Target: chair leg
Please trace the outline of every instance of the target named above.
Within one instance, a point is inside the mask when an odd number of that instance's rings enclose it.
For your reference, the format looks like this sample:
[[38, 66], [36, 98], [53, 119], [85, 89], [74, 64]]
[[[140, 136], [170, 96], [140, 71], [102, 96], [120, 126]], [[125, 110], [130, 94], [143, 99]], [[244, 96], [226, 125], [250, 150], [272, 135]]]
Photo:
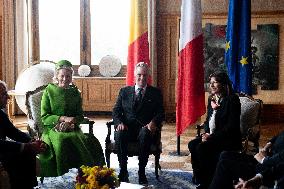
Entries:
[[159, 175], [158, 171], [161, 170], [161, 167], [159, 163], [160, 155], [160, 153], [159, 153], [155, 155], [155, 175], [157, 180], [159, 180]]
[[40, 178], [41, 185], [43, 183], [44, 177], [42, 175]]
[[105, 154], [107, 166], [108, 167], [110, 168], [110, 152], [107, 150], [105, 150]]
[[257, 132], [257, 133], [253, 142], [254, 143], [254, 147], [257, 149], [259, 149], [259, 142], [260, 136], [260, 132]]

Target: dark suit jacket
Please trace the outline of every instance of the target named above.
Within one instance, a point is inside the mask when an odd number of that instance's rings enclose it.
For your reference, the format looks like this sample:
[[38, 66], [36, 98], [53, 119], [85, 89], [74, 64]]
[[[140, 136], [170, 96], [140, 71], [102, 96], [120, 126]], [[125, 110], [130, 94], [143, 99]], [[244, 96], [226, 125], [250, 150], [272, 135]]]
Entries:
[[277, 166], [270, 167], [262, 172], [261, 173], [263, 177], [263, 184], [268, 186], [272, 184], [273, 185], [275, 180], [277, 180], [278, 184], [277, 183], [278, 188], [284, 188], [284, 164], [283, 162], [276, 165]]
[[[216, 128], [213, 134], [212, 133], [208, 139], [208, 141], [216, 142], [217, 144], [221, 144], [227, 146], [228, 150], [239, 149], [241, 148], [241, 139], [240, 122], [241, 106], [239, 98], [236, 94], [232, 94], [223, 98], [218, 109], [216, 114], [215, 119]], [[211, 106], [211, 100], [209, 96], [208, 101], [207, 112], [207, 116], [204, 127], [205, 131], [205, 132], [209, 133], [210, 132], [209, 125], [209, 120], [213, 112], [213, 110]], [[226, 146], [225, 149], [226, 151]]]
[[129, 86], [125, 87], [120, 90], [118, 98], [113, 110], [113, 118], [115, 126], [121, 123], [123, 123], [129, 127], [134, 126], [142, 127], [150, 122], [151, 120], [155, 122], [157, 126], [161, 126], [161, 122], [164, 120], [165, 116], [163, 104], [163, 99], [160, 90], [154, 87], [148, 85], [141, 104], [135, 109], [134, 107], [135, 101], [135, 86]]
[[[1, 109], [0, 112], [0, 160], [5, 154], [18, 153], [19, 153], [21, 148], [21, 143], [26, 143], [30, 141], [31, 140], [30, 136], [16, 128], [14, 126], [10, 121], [6, 113], [4, 113]], [[15, 141], [8, 141], [7, 142], [6, 137], [8, 137]]]
[[280, 134], [272, 138], [270, 141], [272, 144], [272, 155], [268, 157], [265, 158], [262, 165], [268, 167], [275, 166], [279, 164], [280, 163], [284, 163], [284, 132], [283, 130]]
[[278, 180], [279, 184], [279, 188], [284, 188], [284, 131], [281, 132], [281, 133], [271, 139], [270, 141], [272, 144], [272, 150], [271, 154], [264, 159], [262, 164], [258, 163], [257, 162], [256, 169], [256, 173], [261, 173], [263, 176], [263, 183], [266, 185], [270, 185], [274, 183], [274, 180]]

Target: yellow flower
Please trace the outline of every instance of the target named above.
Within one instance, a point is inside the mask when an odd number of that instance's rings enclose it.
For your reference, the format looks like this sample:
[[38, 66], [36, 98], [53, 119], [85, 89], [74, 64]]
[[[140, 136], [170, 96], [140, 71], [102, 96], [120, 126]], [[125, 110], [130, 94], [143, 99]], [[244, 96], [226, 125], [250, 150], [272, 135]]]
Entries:
[[[112, 188], [119, 187], [120, 183], [114, 169], [106, 167], [107, 166], [100, 167], [98, 166], [90, 167], [83, 165], [79, 168], [78, 175], [76, 178], [76, 189], [108, 189]], [[111, 179], [108, 178], [110, 177]]]

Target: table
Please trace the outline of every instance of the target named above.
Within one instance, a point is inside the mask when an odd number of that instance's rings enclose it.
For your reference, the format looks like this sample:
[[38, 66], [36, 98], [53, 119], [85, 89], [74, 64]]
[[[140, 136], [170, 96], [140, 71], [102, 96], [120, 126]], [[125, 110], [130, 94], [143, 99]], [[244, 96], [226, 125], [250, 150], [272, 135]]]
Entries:
[[[121, 186], [117, 188], [120, 189], [142, 189], [147, 188], [145, 187], [142, 185], [135, 184], [123, 182], [121, 182], [120, 185]], [[150, 187], [146, 187], [148, 188]]]

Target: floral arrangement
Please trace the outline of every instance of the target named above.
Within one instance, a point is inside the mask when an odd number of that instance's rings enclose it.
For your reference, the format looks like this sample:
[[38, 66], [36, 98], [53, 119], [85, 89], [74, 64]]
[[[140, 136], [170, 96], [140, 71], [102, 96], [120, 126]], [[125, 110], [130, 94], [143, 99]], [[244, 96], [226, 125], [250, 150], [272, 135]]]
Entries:
[[104, 166], [103, 167], [95, 166], [94, 167], [84, 166], [84, 165], [79, 168], [77, 177], [76, 178], [76, 189], [112, 189], [118, 187], [119, 187], [120, 183], [114, 169]]

